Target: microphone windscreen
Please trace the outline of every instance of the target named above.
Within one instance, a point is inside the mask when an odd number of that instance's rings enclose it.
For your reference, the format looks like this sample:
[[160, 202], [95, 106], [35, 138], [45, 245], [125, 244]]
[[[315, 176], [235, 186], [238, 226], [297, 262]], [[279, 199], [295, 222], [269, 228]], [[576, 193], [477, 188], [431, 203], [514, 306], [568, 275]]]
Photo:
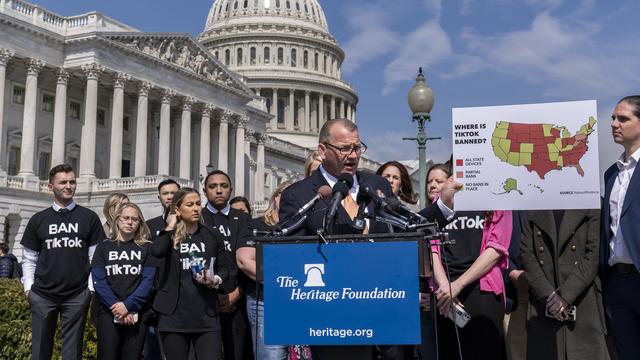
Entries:
[[332, 192], [333, 194], [338, 193], [338, 192], [342, 194], [343, 197], [347, 195], [348, 194], [351, 187], [347, 183], [340, 181], [338, 181], [333, 187]]
[[318, 194], [319, 194], [321, 198], [325, 199], [329, 199], [330, 198], [332, 194], [332, 190], [330, 186], [326, 185], [322, 185], [318, 190]]
[[387, 203], [390, 210], [396, 212], [403, 207], [403, 204], [396, 198], [390, 197], [385, 198], [385, 200]]
[[347, 184], [349, 189], [353, 186], [353, 175], [348, 173], [342, 173], [337, 177], [337, 181], [338, 183], [343, 182]]

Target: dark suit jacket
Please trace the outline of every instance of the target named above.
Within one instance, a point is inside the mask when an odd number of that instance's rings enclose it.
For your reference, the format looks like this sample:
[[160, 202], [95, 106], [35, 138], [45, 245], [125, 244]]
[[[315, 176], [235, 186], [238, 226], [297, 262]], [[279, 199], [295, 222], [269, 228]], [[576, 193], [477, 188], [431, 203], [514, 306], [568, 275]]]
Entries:
[[[175, 311], [179, 298], [181, 264], [178, 251], [173, 248], [172, 243], [172, 238], [173, 232], [168, 232], [162, 231], [154, 240], [151, 249], [151, 253], [160, 260], [158, 272], [158, 290], [153, 303], [153, 308], [161, 314], [170, 315]], [[223, 282], [227, 279], [229, 274], [230, 260], [224, 248], [224, 244], [219, 235], [216, 234], [206, 227], [201, 225], [199, 230], [202, 234], [203, 238], [208, 238], [206, 258], [216, 256], [215, 267], [216, 275], [220, 276]], [[199, 288], [201, 295], [206, 298], [207, 305], [207, 313], [213, 316], [217, 314], [218, 302], [217, 291], [212, 289], [208, 289], [203, 286]]]
[[[528, 343], [555, 344], [555, 346], [531, 346], [527, 348], [529, 359], [546, 359], [565, 358], [564, 353], [568, 354], [567, 358], [584, 359], [607, 359], [604, 339], [605, 323], [600, 282], [597, 276], [600, 241], [599, 236], [600, 221], [599, 210], [593, 210], [566, 210], [562, 219], [559, 234], [552, 211], [527, 211], [522, 214], [522, 228], [521, 253], [526, 277], [531, 287], [528, 311]], [[570, 304], [577, 306], [577, 322], [560, 322], [545, 316], [546, 299], [554, 290]]]
[[[640, 171], [635, 170], [628, 187], [622, 209], [620, 221], [620, 226], [627, 249], [637, 269], [640, 270], [640, 200], [635, 200], [640, 194]], [[605, 192], [602, 206], [601, 219], [602, 224], [601, 229], [600, 266], [600, 273], [603, 281], [607, 281], [609, 274], [609, 267], [608, 262], [610, 255], [609, 243], [613, 235], [610, 229], [611, 223], [610, 214], [611, 210], [609, 204], [612, 189], [615, 180], [619, 172], [617, 165], [613, 164], [604, 174], [605, 186]]]
[[[252, 219], [250, 215], [237, 209], [231, 208], [228, 215], [228, 226], [230, 233], [229, 239], [231, 250], [229, 254], [230, 260], [230, 271], [229, 278], [224, 282], [222, 287], [225, 293], [231, 292], [238, 286], [244, 287], [247, 281], [243, 273], [238, 274], [238, 270], [236, 260], [236, 251], [241, 239], [252, 235], [249, 230], [252, 223]], [[217, 229], [213, 229], [214, 225], [214, 221], [213, 214], [205, 206], [202, 211], [202, 218], [205, 225], [215, 233], [219, 233]]]
[[[328, 184], [320, 170], [314, 172], [307, 178], [295, 183], [287, 188], [281, 196], [280, 205], [279, 218], [281, 222], [291, 218], [298, 210], [302, 206], [313, 198], [317, 193], [320, 187]], [[295, 235], [315, 235], [318, 229], [322, 228], [324, 219], [327, 211], [330, 205], [330, 199], [320, 199], [316, 205], [314, 211], [307, 219], [302, 227], [293, 233]], [[358, 171], [356, 174], [359, 186], [369, 185], [374, 191], [380, 190], [385, 196], [390, 197], [394, 196], [388, 181], [380, 176], [367, 172]], [[352, 221], [344, 208], [339, 206], [336, 216], [332, 234], [355, 234], [360, 232], [351, 226]], [[389, 225], [371, 220], [369, 223], [369, 233], [383, 233], [392, 232]], [[434, 203], [435, 209], [429, 209], [428, 218], [433, 219], [439, 216], [438, 221], [444, 219], [441, 213]], [[374, 212], [373, 204], [369, 203], [367, 207], [369, 212]]]
[[152, 239], [156, 236], [164, 229], [165, 225], [165, 220], [163, 216], [164, 215], [161, 215], [154, 218], [147, 220], [146, 224], [149, 228], [151, 236]]

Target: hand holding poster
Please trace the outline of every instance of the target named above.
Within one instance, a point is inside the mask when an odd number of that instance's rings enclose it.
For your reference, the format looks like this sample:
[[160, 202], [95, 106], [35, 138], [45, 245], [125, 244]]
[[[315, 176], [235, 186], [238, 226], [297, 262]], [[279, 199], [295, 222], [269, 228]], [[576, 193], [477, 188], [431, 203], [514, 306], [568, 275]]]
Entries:
[[529, 210], [552, 209], [591, 209], [600, 207], [598, 151], [595, 101], [577, 101], [571, 102], [453, 109], [453, 167], [455, 180], [463, 184], [463, 190], [456, 194], [455, 210]]

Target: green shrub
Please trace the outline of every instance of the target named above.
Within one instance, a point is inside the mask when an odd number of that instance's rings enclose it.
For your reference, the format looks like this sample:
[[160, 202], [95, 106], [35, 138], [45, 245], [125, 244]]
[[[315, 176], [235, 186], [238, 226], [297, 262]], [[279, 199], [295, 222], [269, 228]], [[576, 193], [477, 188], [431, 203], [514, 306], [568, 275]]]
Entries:
[[[28, 302], [23, 292], [23, 287], [17, 279], [0, 279], [0, 360], [27, 360], [31, 358], [31, 314]], [[84, 332], [83, 355], [83, 359], [97, 359], [97, 341], [95, 328], [89, 318], [86, 323]], [[59, 321], [55, 341], [53, 359], [61, 359], [61, 355], [60, 351], [61, 345], [59, 326]]]

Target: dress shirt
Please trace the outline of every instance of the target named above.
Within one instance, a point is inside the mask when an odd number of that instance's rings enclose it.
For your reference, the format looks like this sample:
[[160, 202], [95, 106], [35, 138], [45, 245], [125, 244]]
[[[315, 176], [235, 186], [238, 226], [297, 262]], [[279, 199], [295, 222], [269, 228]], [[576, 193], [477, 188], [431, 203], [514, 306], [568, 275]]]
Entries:
[[222, 209], [221, 210], [217, 210], [212, 204], [208, 202], [206, 207], [211, 213], [215, 215], [216, 214], [219, 212], [225, 215], [226, 216], [228, 216], [229, 213], [231, 208], [230, 204], [227, 202], [226, 206]]
[[640, 150], [636, 150], [627, 160], [624, 152], [616, 162], [619, 171], [612, 188], [609, 201], [610, 211], [610, 227], [611, 231], [614, 236], [610, 239], [609, 245], [610, 249], [610, 256], [608, 262], [610, 266], [620, 263], [627, 264], [633, 264], [633, 261], [626, 246], [620, 224], [621, 213], [627, 190], [636, 167], [636, 165], [640, 157]]

